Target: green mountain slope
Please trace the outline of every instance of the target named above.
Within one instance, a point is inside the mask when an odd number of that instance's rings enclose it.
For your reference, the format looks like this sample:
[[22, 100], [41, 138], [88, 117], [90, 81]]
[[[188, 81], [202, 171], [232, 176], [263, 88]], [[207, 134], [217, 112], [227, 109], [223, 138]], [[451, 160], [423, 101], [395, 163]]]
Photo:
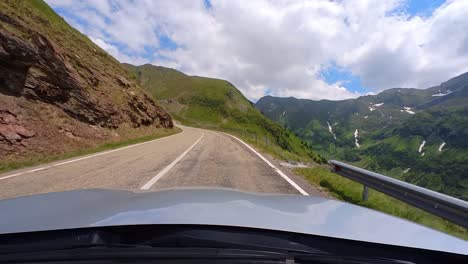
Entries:
[[223, 80], [193, 76], [189, 76], [175, 70], [149, 64], [138, 66], [124, 64], [142, 86], [155, 97], [159, 99], [160, 104], [166, 109], [178, 120], [188, 125], [228, 131], [244, 137], [249, 136], [251, 141], [262, 142], [263, 146], [269, 148], [271, 152], [283, 158], [294, 159], [300, 159], [300, 157], [307, 157], [321, 162], [320, 157], [313, 152], [311, 148], [290, 132], [267, 118], [258, 111], [251, 102], [246, 99], [231, 83]]
[[116, 142], [150, 134], [160, 128], [172, 128], [172, 121], [167, 112], [154, 102], [135, 81], [130, 80], [129, 75], [119, 62], [106, 53], [85, 36], [70, 26], [46, 4], [41, 0], [21, 1], [0, 0], [0, 171], [4, 164], [23, 160], [40, 159], [110, 142]]
[[387, 90], [377, 95], [364, 96], [359, 98], [341, 101], [317, 101], [286, 98], [264, 97], [257, 102], [256, 107], [271, 119], [291, 129], [301, 138], [314, 146], [317, 151], [326, 157], [352, 162], [365, 168], [383, 173], [441, 192], [468, 200], [468, 146], [465, 139], [468, 135], [468, 72], [439, 85], [424, 90], [396, 88]]

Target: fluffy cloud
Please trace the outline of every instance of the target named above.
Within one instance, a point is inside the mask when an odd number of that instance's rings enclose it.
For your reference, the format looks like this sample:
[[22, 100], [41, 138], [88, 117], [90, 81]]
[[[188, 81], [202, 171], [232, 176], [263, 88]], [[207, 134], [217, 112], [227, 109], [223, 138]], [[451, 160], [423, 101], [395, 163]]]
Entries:
[[[397, 0], [381, 1], [348, 0], [344, 1], [269, 1], [265, 0], [247, 1], [211, 1], [209, 7], [202, 1], [157, 1], [143, 0], [129, 1], [95, 0], [81, 1], [47, 0], [50, 4], [74, 26], [90, 37], [94, 42], [121, 61], [137, 64], [148, 63], [173, 67], [190, 74], [222, 78], [231, 81], [251, 99], [255, 100], [266, 94], [316, 99], [341, 99], [355, 97], [360, 94], [346, 89], [346, 79], [332, 84], [325, 82], [321, 73], [334, 65], [346, 69], [359, 78], [366, 90], [359, 93], [370, 93], [393, 87], [409, 87], [426, 88], [468, 70], [468, 1], [448, 1], [427, 16], [411, 16], [405, 12], [406, 2]], [[176, 44], [175, 48], [166, 46], [162, 39], [170, 39]]]

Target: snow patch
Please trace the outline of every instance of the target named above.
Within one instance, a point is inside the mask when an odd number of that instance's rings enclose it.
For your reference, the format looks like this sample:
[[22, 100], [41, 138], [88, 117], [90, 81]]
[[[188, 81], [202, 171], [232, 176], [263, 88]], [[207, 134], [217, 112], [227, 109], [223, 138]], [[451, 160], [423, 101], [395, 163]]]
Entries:
[[[411, 107], [406, 107], [405, 105], [404, 110], [404, 111], [410, 114], [415, 114], [415, 112], [411, 110]], [[403, 112], [403, 110], [400, 111]]]
[[366, 119], [369, 117], [367, 116], [363, 117]]
[[418, 149], [419, 153], [421, 153], [423, 148], [426, 143], [426, 142], [427, 141], [423, 140], [419, 147], [419, 151]]
[[449, 94], [453, 92], [451, 90], [447, 90], [446, 93], [441, 93], [439, 89], [439, 93], [438, 94], [434, 94], [431, 96], [435, 97], [439, 97], [448, 95]]
[[376, 111], [374, 110], [378, 109], [376, 108], [381, 106], [384, 105], [383, 101], [382, 103], [372, 104], [370, 104], [369, 109], [371, 112]]
[[408, 168], [404, 170], [403, 173], [406, 173], [412, 168]]
[[446, 143], [444, 142], [439, 146], [438, 151], [441, 152]]
[[327, 124], [328, 126], [329, 132], [333, 134], [333, 131], [331, 126], [327, 120]]
[[327, 120], [328, 129], [329, 131], [333, 136], [335, 140], [337, 139], [336, 136], [333, 131], [332, 127]]
[[355, 144], [357, 148], [360, 148], [360, 145], [358, 141], [359, 133], [358, 129], [356, 129], [354, 133]]

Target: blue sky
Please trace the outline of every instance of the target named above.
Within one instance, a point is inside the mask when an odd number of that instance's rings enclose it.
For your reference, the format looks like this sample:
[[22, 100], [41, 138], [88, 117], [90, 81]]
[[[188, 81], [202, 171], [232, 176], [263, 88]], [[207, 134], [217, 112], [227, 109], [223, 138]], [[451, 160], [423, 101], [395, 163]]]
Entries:
[[120, 61], [138, 65], [149, 63], [178, 69], [188, 74], [225, 79], [231, 82], [253, 102], [265, 95], [300, 98], [337, 100], [355, 97], [369, 93], [377, 93], [387, 88], [400, 87], [428, 88], [468, 70], [468, 0], [375, 0], [371, 1], [351, 0], [336, 1], [320, 0], [298, 0], [289, 2], [261, 0], [251, 1], [221, 0], [199, 0], [181, 1], [163, 0], [153, 1], [131, 0], [45, 0], [68, 22], [113, 56]]
[[369, 89], [363, 86], [359, 77], [360, 76], [353, 75], [351, 71], [350, 71], [345, 68], [340, 67], [335, 64], [332, 65], [321, 71], [323, 79], [329, 84], [333, 84], [339, 82], [342, 86], [347, 88], [349, 91], [358, 93], [363, 94], [367, 92]]
[[411, 0], [407, 2], [407, 4], [406, 11], [411, 15], [430, 16], [434, 10], [445, 2], [444, 0]]

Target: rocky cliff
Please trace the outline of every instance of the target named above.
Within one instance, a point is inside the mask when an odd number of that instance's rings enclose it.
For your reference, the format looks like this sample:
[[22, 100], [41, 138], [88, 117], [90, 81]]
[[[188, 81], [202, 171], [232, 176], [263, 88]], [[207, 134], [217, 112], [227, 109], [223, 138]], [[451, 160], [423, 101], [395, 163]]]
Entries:
[[8, 156], [23, 156], [28, 153], [37, 153], [62, 152], [66, 150], [112, 139], [117, 140], [124, 131], [129, 135], [143, 127], [169, 128], [173, 126], [172, 119], [164, 109], [159, 106], [149, 97], [143, 91], [121, 66], [118, 62], [83, 35], [71, 27], [42, 1], [1, 1], [0, 6], [0, 155], [2, 159]]

